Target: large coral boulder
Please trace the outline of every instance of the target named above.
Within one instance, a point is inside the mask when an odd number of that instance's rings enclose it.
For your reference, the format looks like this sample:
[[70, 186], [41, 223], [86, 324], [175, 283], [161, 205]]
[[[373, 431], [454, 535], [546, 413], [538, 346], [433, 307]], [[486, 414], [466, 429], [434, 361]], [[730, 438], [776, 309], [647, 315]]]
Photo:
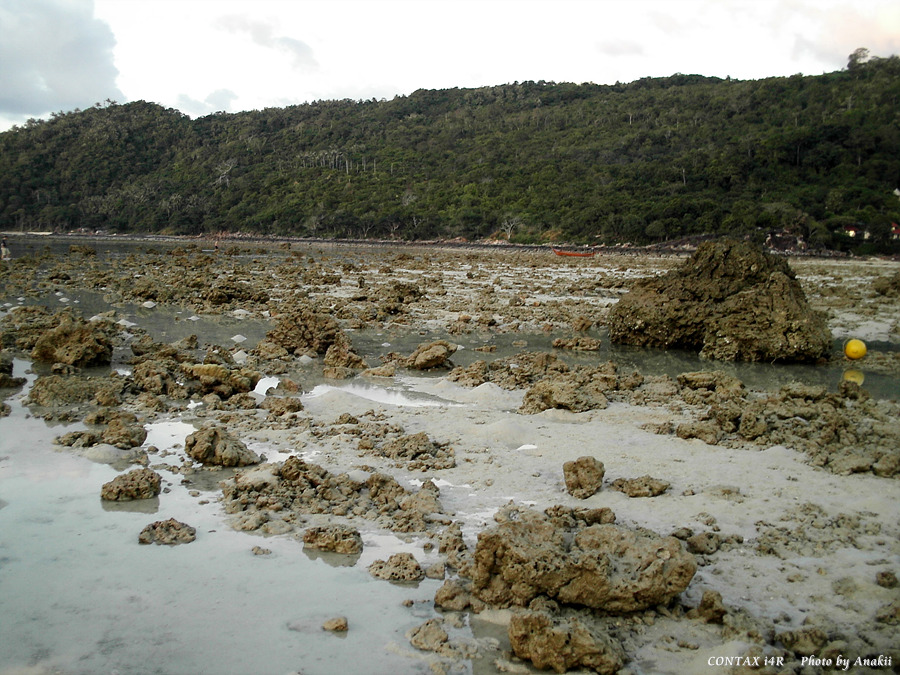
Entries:
[[492, 606], [526, 606], [535, 598], [542, 595], [566, 604], [585, 606], [615, 613], [631, 612], [666, 603], [686, 589], [697, 569], [696, 562], [677, 539], [631, 530], [614, 524], [597, 524], [570, 531], [562, 528], [546, 515], [536, 511], [508, 507], [497, 514], [498, 524], [479, 533], [473, 559], [471, 574], [473, 595]]
[[307, 307], [301, 307], [293, 311], [285, 313], [279, 320], [277, 324], [266, 336], [266, 342], [279, 346], [288, 352], [298, 356], [308, 353], [325, 354], [331, 346], [341, 339], [343, 334], [335, 318], [329, 315], [319, 313]]
[[723, 240], [703, 243], [683, 266], [662, 276], [641, 281], [612, 308], [608, 322], [611, 342], [641, 346], [698, 350], [703, 357], [732, 361], [814, 361], [828, 356], [832, 347], [832, 339], [823, 316], [810, 308], [800, 285], [785, 259], [768, 254], [756, 245], [744, 241]]
[[99, 326], [67, 315], [62, 315], [60, 324], [42, 334], [37, 340], [31, 353], [33, 360], [50, 363], [60, 363], [81, 367], [85, 367], [110, 364], [113, 350], [111, 342]]

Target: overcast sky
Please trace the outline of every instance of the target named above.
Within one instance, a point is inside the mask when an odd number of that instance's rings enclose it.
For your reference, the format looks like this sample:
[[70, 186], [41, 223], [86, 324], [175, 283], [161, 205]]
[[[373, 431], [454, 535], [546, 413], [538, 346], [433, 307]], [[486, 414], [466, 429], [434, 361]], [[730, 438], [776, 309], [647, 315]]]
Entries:
[[57, 111], [68, 111], [110, 99], [121, 103], [143, 99], [178, 109], [192, 117], [216, 112], [278, 107], [322, 99], [388, 99], [420, 89], [489, 86], [525, 80], [605, 84], [682, 73], [749, 79], [796, 74], [816, 75], [845, 68], [848, 55], [860, 46], [881, 57], [900, 53], [900, 0], [0, 0], [0, 130]]

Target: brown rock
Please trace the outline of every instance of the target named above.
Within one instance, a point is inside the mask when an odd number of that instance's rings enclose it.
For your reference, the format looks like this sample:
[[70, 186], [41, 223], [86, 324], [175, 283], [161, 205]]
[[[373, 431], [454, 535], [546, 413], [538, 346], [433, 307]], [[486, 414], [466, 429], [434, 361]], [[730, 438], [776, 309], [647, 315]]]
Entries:
[[707, 623], [718, 624], [722, 624], [727, 611], [722, 601], [721, 593], [714, 591], [706, 590], [703, 594], [699, 605], [694, 609], [688, 612], [688, 618], [698, 618]]
[[618, 381], [615, 364], [608, 363], [598, 368], [577, 368], [558, 373], [552, 373], [537, 382], [527, 390], [519, 411], [524, 414], [535, 414], [548, 409], [561, 409], [576, 412], [607, 408], [609, 403], [605, 393], [618, 387]]
[[408, 631], [406, 635], [407, 638], [413, 646], [420, 650], [438, 652], [442, 650], [449, 641], [449, 635], [443, 627], [441, 620], [433, 618], [420, 625]]
[[395, 554], [389, 557], [387, 561], [377, 560], [370, 565], [368, 569], [372, 576], [379, 579], [398, 582], [409, 582], [422, 580], [425, 576], [423, 570], [412, 554], [404, 552]]
[[822, 629], [814, 627], [808, 627], [792, 631], [787, 631], [776, 636], [776, 639], [782, 643], [785, 647], [802, 656], [811, 656], [817, 653], [828, 641], [828, 636]]
[[279, 355], [280, 351], [269, 345], [275, 345], [296, 356], [300, 356], [308, 352], [324, 354], [343, 334], [336, 320], [332, 317], [304, 307], [285, 314], [278, 323], [266, 336], [265, 346], [260, 350], [260, 354]]
[[517, 657], [530, 661], [539, 669], [551, 669], [560, 674], [574, 668], [583, 667], [593, 672], [610, 675], [617, 672], [623, 666], [625, 654], [621, 646], [609, 636], [590, 629], [588, 625], [576, 618], [566, 619], [555, 619], [545, 612], [526, 611], [514, 614], [509, 624], [508, 635], [512, 649]]
[[717, 552], [721, 544], [721, 536], [714, 532], [704, 532], [688, 537], [686, 543], [689, 551], [696, 554], [703, 554], [707, 555]]
[[157, 521], [145, 527], [139, 535], [139, 544], [148, 544], [152, 543], [164, 545], [175, 545], [193, 542], [196, 538], [196, 529], [173, 518], [162, 521]]
[[343, 616], [339, 616], [326, 620], [322, 625], [322, 630], [333, 632], [346, 632], [349, 630], [349, 626], [347, 618]]
[[349, 340], [341, 334], [341, 339], [336, 340], [332, 345], [327, 348], [323, 362], [325, 366], [333, 368], [350, 369], [365, 369], [367, 365], [363, 358], [353, 352]]
[[145, 428], [139, 424], [130, 424], [120, 419], [112, 419], [107, 426], [101, 436], [101, 441], [122, 449], [126, 449], [139, 446], [146, 440], [147, 432]]
[[225, 430], [215, 427], [207, 427], [190, 434], [185, 440], [185, 451], [188, 456], [204, 464], [209, 464], [225, 466], [244, 466], [258, 463], [262, 460], [257, 454], [247, 448], [245, 444], [232, 436]]
[[31, 355], [34, 360], [49, 363], [60, 363], [80, 367], [88, 367], [98, 365], [106, 365], [110, 363], [113, 349], [110, 341], [102, 330], [81, 319], [77, 319], [64, 314], [59, 325], [41, 335], [33, 347]]
[[632, 531], [616, 525], [595, 525], [571, 531], [560, 530], [548, 516], [531, 510], [508, 507], [497, 514], [498, 524], [479, 533], [471, 567], [472, 593], [486, 603], [497, 606], [526, 606], [535, 596], [544, 595], [560, 602], [591, 607], [610, 612], [631, 612], [669, 601], [687, 587], [697, 568], [693, 556], [683, 550], [677, 539]]
[[679, 424], [676, 429], [676, 434], [679, 438], [686, 439], [691, 439], [696, 438], [710, 445], [716, 445], [722, 437], [723, 433], [721, 429], [715, 422], [709, 421], [699, 421]]
[[303, 535], [304, 545], [320, 550], [344, 554], [359, 554], [363, 549], [363, 543], [359, 531], [354, 528], [344, 525], [333, 525], [308, 528]]
[[147, 499], [159, 496], [161, 489], [161, 478], [159, 474], [149, 468], [142, 468], [132, 470], [115, 478], [111, 481], [104, 484], [101, 489], [101, 499], [111, 501], [122, 501]]
[[451, 611], [462, 611], [471, 606], [473, 599], [471, 594], [458, 580], [452, 579], [447, 579], [435, 594], [434, 601], [436, 607]]
[[625, 493], [628, 496], [633, 498], [646, 497], [655, 497], [664, 493], [671, 486], [668, 482], [646, 475], [641, 477], [632, 479], [619, 478], [611, 483], [611, 489]]
[[438, 340], [433, 342], [419, 345], [411, 355], [405, 359], [404, 365], [409, 368], [417, 370], [428, 370], [436, 368], [452, 367], [449, 363], [450, 358], [457, 349], [457, 346], [443, 340]]
[[47, 375], [36, 378], [26, 400], [27, 404], [48, 407], [55, 407], [88, 402], [92, 400], [100, 390], [107, 386], [108, 378], [101, 378], [74, 376]]
[[573, 496], [580, 499], [585, 499], [593, 495], [601, 489], [605, 471], [604, 464], [592, 456], [584, 456], [572, 461], [565, 462], [563, 466], [564, 479], [567, 491]]
[[701, 244], [694, 255], [680, 268], [661, 276], [640, 281], [611, 309], [609, 317], [609, 333], [611, 342], [644, 346], [698, 350], [704, 357], [734, 361], [814, 361], [828, 356], [831, 350], [831, 337], [822, 315], [810, 309], [801, 287], [787, 261], [764, 252], [761, 247], [748, 242], [725, 239]]

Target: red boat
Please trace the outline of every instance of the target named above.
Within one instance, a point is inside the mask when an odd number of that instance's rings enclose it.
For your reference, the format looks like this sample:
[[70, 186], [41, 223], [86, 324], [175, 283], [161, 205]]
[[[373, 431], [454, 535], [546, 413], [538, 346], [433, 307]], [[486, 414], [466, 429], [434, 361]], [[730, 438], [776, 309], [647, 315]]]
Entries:
[[552, 250], [555, 254], [559, 256], [576, 257], [591, 257], [597, 253], [594, 251], [581, 252], [569, 251], [553, 248]]

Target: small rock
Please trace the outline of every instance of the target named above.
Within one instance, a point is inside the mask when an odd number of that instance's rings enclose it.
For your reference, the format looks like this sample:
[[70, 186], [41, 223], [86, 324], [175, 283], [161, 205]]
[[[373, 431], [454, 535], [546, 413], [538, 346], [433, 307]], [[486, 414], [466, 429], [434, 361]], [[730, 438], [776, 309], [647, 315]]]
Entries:
[[811, 656], [818, 653], [821, 648], [828, 642], [828, 636], [822, 629], [814, 627], [809, 627], [779, 634], [775, 637], [787, 648], [802, 656]]
[[410, 356], [405, 359], [404, 364], [406, 367], [417, 370], [427, 370], [444, 367], [449, 367], [449, 358], [457, 351], [457, 346], [449, 343], [443, 340], [438, 340], [433, 342], [420, 345]]
[[376, 578], [390, 581], [405, 582], [418, 581], [426, 577], [423, 570], [412, 554], [404, 552], [391, 555], [387, 561], [377, 560], [370, 565], [368, 569], [371, 575]]
[[727, 611], [722, 601], [720, 592], [707, 590], [703, 593], [700, 604], [694, 609], [688, 612], [688, 618], [698, 618], [707, 623], [718, 624], [723, 624], [723, 619]]
[[326, 631], [335, 632], [347, 632], [349, 628], [347, 617], [339, 616], [326, 620], [322, 625], [322, 629]]
[[148, 544], [152, 543], [164, 545], [175, 545], [193, 542], [196, 538], [196, 529], [173, 518], [163, 521], [158, 521], [146, 526], [140, 534], [138, 539], [140, 544]]
[[721, 544], [721, 538], [719, 534], [712, 532], [704, 532], [699, 534], [688, 537], [686, 541], [688, 550], [692, 553], [697, 554], [704, 554], [708, 555], [717, 552]]
[[449, 634], [444, 630], [441, 620], [433, 618], [407, 632], [406, 637], [414, 647], [420, 650], [438, 652], [449, 642]]
[[605, 474], [605, 468], [602, 462], [591, 456], [584, 456], [573, 461], [565, 462], [563, 468], [564, 477], [567, 491], [573, 496], [580, 499], [585, 499], [591, 496], [601, 489], [603, 478]]
[[671, 486], [668, 482], [646, 475], [641, 477], [632, 479], [619, 478], [612, 482], [611, 488], [624, 493], [628, 496], [633, 498], [646, 497], [655, 497], [664, 493]]
[[898, 584], [898, 579], [894, 572], [890, 571], [881, 571], [876, 574], [876, 583], [880, 586], [886, 588], [895, 588]]

